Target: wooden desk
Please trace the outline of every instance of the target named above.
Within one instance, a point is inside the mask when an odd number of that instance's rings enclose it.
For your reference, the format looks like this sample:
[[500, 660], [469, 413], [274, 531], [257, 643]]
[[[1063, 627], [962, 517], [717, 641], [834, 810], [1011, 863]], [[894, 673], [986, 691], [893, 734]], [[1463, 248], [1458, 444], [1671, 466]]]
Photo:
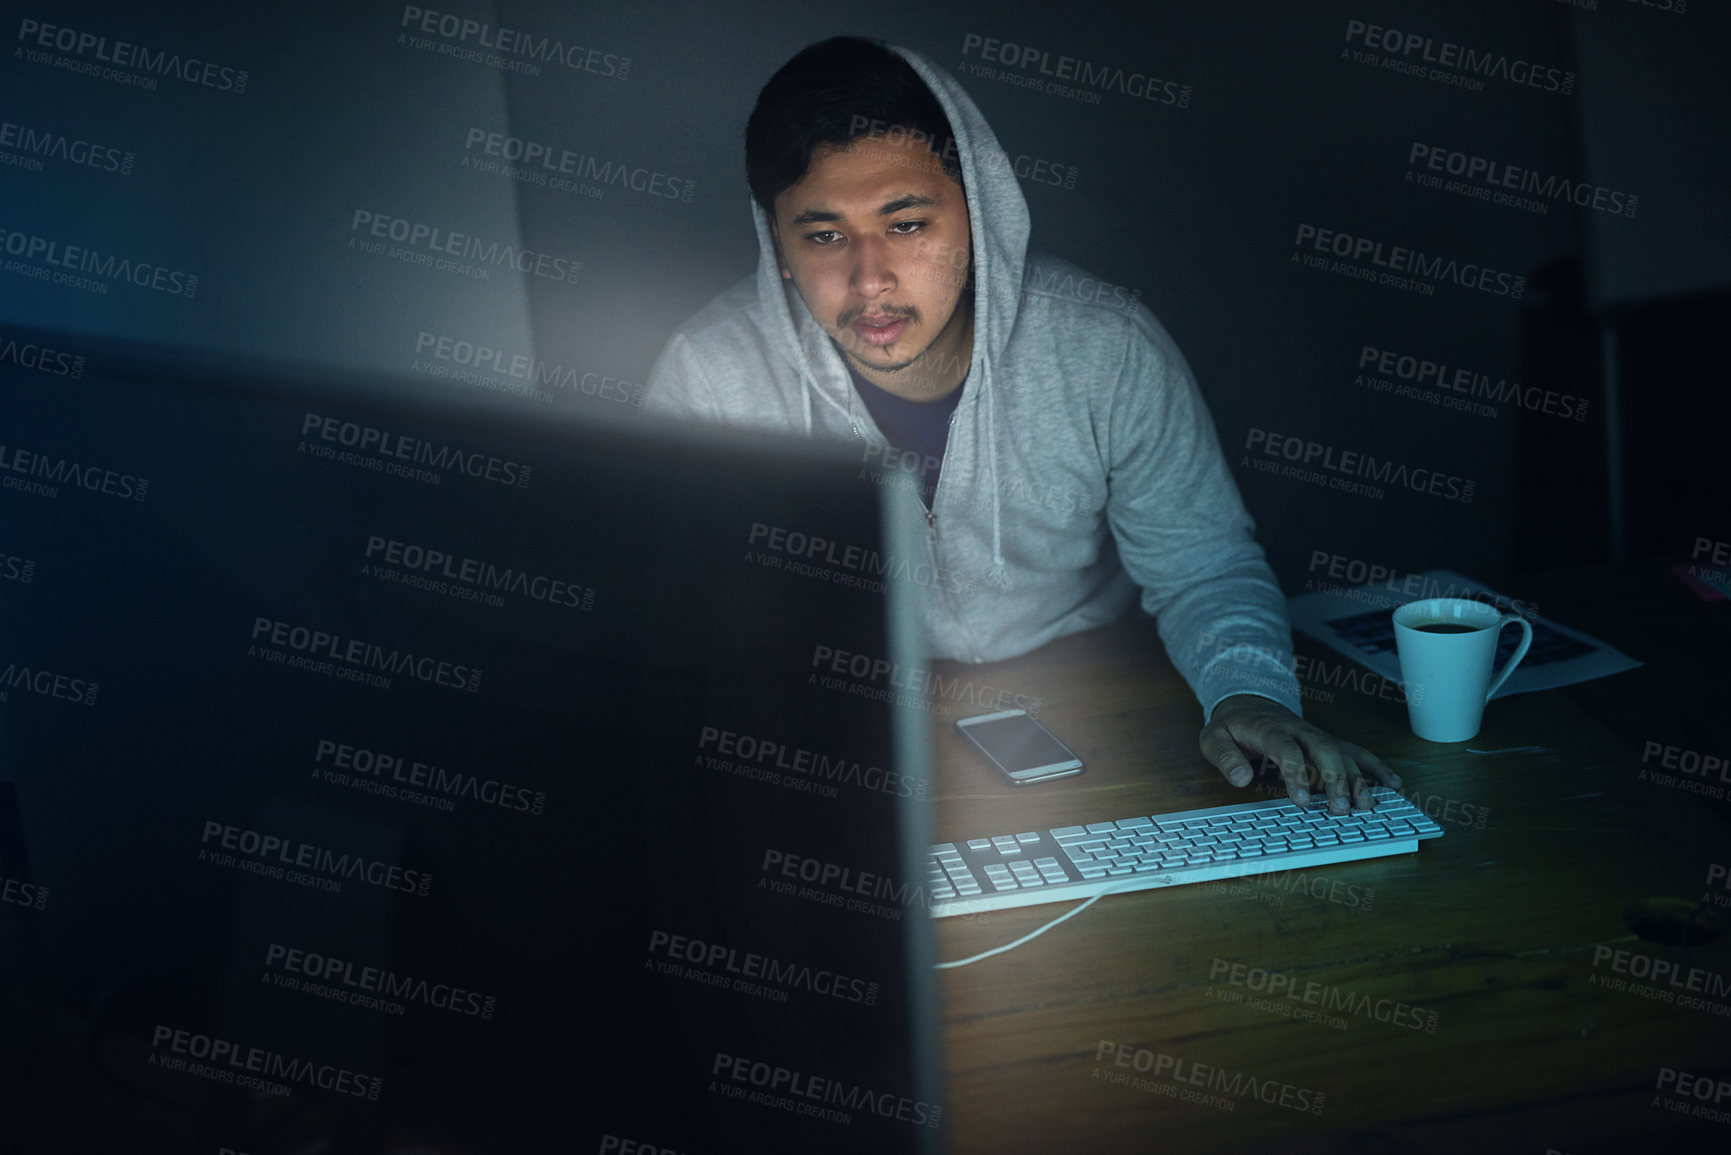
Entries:
[[[1427, 1151], [1682, 1151], [1731, 1149], [1731, 1124], [1677, 1114], [1654, 1102], [1699, 1100], [1655, 1091], [1662, 1069], [1731, 1080], [1731, 936], [1687, 948], [1638, 938], [1627, 916], [1648, 900], [1670, 900], [1689, 916], [1702, 900], [1710, 864], [1731, 864], [1731, 805], [1640, 779], [1640, 749], [1614, 737], [1560, 692], [1494, 702], [1476, 740], [1432, 746], [1409, 733], [1404, 705], [1343, 689], [1305, 709], [1317, 724], [1380, 752], [1447, 832], [1412, 854], [1271, 876], [1111, 896], [1024, 947], [940, 976], [951, 1145], [956, 1152]], [[940, 662], [937, 673], [1045, 700], [1039, 716], [1086, 761], [1081, 777], [1015, 788], [975, 757], [944, 720], [935, 724], [936, 836], [945, 840], [1236, 802], [1267, 795], [1232, 789], [1195, 749], [1201, 713], [1144, 619], [1059, 641], [1024, 659], [982, 667]], [[938, 957], [958, 959], [1015, 939], [1065, 911], [1067, 903], [938, 921]], [[1599, 985], [1660, 962], [1722, 985], [1703, 1010]], [[1261, 1008], [1251, 967], [1292, 982]], [[1315, 1021], [1280, 1014], [1278, 1008], [1329, 1016]], [[1716, 1105], [1731, 1120], [1731, 1092]]]

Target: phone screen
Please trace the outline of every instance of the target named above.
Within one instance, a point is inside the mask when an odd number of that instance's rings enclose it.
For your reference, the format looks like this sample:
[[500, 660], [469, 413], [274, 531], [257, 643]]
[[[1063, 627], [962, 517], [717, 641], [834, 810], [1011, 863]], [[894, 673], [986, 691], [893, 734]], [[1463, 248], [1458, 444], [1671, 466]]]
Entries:
[[1012, 772], [1074, 760], [1076, 756], [1041, 727], [1026, 716], [1017, 715], [973, 724], [966, 727], [966, 733], [1006, 770]]

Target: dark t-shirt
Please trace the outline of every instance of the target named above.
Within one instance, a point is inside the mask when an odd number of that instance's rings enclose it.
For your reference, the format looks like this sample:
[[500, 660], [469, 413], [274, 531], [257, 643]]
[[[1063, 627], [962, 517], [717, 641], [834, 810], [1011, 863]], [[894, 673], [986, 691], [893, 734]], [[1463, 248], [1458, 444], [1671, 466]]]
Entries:
[[929, 505], [939, 477], [949, 429], [949, 421], [959, 403], [966, 380], [944, 397], [930, 402], [908, 401], [882, 389], [861, 376], [850, 362], [847, 366], [856, 391], [891, 446], [905, 454], [900, 461], [889, 463], [903, 473], [918, 476], [923, 497]]

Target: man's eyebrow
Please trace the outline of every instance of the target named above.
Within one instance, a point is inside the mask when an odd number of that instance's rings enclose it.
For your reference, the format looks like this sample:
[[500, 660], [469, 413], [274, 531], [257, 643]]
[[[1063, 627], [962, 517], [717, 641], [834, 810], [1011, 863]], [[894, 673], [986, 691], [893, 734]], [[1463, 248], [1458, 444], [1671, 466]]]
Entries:
[[[876, 212], [879, 217], [892, 215], [906, 209], [936, 205], [938, 201], [933, 198], [919, 194], [908, 193], [882, 205]], [[789, 223], [794, 227], [815, 223], [828, 223], [843, 220], [841, 214], [828, 210], [814, 208], [805, 210], [792, 218]]]
[[878, 216], [887, 216], [911, 208], [935, 205], [939, 203], [933, 198], [918, 194], [907, 194], [883, 205], [877, 211]]

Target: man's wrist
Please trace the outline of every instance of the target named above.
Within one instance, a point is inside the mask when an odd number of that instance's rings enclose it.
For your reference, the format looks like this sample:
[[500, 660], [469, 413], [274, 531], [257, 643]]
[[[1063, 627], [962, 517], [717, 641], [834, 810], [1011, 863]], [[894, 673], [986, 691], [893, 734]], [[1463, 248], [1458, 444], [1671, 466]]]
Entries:
[[1215, 707], [1216, 713], [1224, 709], [1229, 711], [1240, 710], [1266, 710], [1271, 707], [1276, 707], [1287, 713], [1291, 712], [1283, 703], [1269, 696], [1251, 692], [1237, 692], [1222, 699]]
[[1228, 714], [1244, 710], [1255, 710], [1265, 708], [1260, 704], [1264, 703], [1279, 707], [1292, 715], [1301, 717], [1301, 713], [1284, 701], [1272, 695], [1255, 691], [1235, 690], [1217, 699], [1205, 712], [1205, 724], [1214, 721], [1223, 710]]

